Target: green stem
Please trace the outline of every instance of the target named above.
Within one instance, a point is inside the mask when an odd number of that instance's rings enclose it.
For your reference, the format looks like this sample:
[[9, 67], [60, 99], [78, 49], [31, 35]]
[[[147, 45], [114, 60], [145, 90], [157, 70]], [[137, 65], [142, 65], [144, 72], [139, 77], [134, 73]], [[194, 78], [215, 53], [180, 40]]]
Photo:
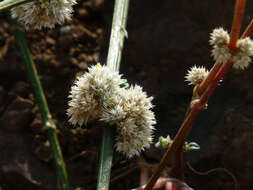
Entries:
[[[110, 42], [107, 59], [107, 66], [112, 68], [115, 71], [119, 71], [123, 46], [124, 42], [124, 38], [128, 36], [125, 27], [126, 27], [126, 23], [128, 11], [129, 1], [131, 0], [115, 0], [113, 19], [111, 33]], [[99, 167], [97, 187], [97, 190], [109, 190], [111, 168], [113, 156], [113, 149], [114, 129], [110, 126], [105, 126], [102, 139], [100, 155]]]
[[103, 133], [102, 141], [101, 145], [100, 154], [99, 166], [98, 179], [97, 190], [105, 190], [109, 189], [110, 180], [110, 176], [112, 164], [113, 156], [113, 142], [114, 132], [115, 132], [111, 126], [105, 126]]
[[111, 32], [110, 43], [107, 59], [107, 66], [111, 67], [115, 71], [119, 70], [122, 52], [124, 42], [124, 38], [127, 37], [127, 32], [125, 28], [126, 27], [126, 23], [128, 10], [129, 2], [131, 0], [115, 0], [115, 2], [113, 20]]
[[24, 38], [24, 33], [18, 23], [14, 20], [9, 17], [10, 21], [11, 24], [15, 27], [14, 29], [14, 33], [18, 47], [23, 57], [26, 71], [33, 90], [34, 92], [36, 101], [39, 107], [42, 118], [45, 132], [50, 143], [51, 148], [54, 158], [58, 175], [61, 182], [62, 188], [62, 189], [66, 190], [70, 190], [70, 187], [68, 179], [64, 161], [59, 143], [57, 137], [56, 131], [56, 127], [54, 123], [50, 112], [48, 106], [37, 72], [35, 65], [31, 57], [30, 52], [26, 43], [25, 36]]
[[5, 10], [8, 9], [9, 9], [20, 4], [32, 1], [33, 0], [4, 0], [0, 2], [0, 12]]

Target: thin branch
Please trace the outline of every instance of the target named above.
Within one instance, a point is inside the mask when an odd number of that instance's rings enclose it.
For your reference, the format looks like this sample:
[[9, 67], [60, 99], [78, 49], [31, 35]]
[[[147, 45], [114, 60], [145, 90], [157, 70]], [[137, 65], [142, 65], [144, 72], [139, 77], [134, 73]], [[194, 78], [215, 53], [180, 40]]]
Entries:
[[234, 14], [232, 26], [230, 35], [230, 39], [229, 48], [234, 49], [236, 48], [236, 43], [238, 39], [240, 34], [240, 30], [243, 16], [246, 2], [246, 0], [237, 0], [236, 3], [234, 11]]
[[224, 172], [230, 176], [233, 180], [234, 184], [234, 190], [237, 190], [238, 188], [238, 183], [236, 178], [234, 174], [227, 169], [225, 168], [214, 168], [204, 172], [200, 172], [195, 169], [191, 166], [189, 162], [187, 162], [188, 167], [196, 174], [199, 175], [209, 175], [210, 173], [217, 172]]
[[189, 133], [192, 126], [192, 124], [195, 119], [200, 111], [199, 109], [195, 109], [198, 107], [193, 107], [190, 111], [188, 115], [182, 124], [178, 132], [173, 141], [172, 145], [168, 148], [166, 152], [162, 158], [159, 165], [150, 179], [146, 187], [145, 186], [145, 190], [152, 190], [152, 189], [155, 184], [157, 180], [160, 176], [165, 167], [169, 164], [168, 163], [172, 157], [172, 156], [182, 145]]
[[253, 34], [253, 18], [250, 23], [247, 27], [242, 36], [241, 37], [242, 39], [248, 37], [252, 36]]
[[231, 61], [227, 61], [227, 63], [222, 65], [220, 69], [217, 74], [213, 80], [213, 81], [205, 91], [201, 97], [200, 99], [200, 103], [204, 105], [206, 104], [213, 92], [219, 83], [220, 81], [228, 70], [233, 64]]
[[204, 91], [209, 85], [212, 81], [215, 75], [216, 75], [220, 68], [222, 64], [223, 63], [218, 63], [214, 64], [214, 65], [210, 71], [208, 75], [202, 82], [198, 87], [197, 89], [197, 93], [199, 96], [203, 94]]

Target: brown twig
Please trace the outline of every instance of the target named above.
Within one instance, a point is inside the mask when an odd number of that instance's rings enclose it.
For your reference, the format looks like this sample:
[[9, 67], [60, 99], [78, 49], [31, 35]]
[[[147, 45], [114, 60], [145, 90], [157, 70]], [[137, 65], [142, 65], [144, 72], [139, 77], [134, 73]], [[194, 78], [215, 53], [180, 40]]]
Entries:
[[237, 0], [236, 3], [234, 11], [234, 14], [232, 26], [230, 35], [230, 39], [229, 48], [234, 49], [236, 48], [236, 43], [239, 37], [241, 25], [242, 20], [244, 12], [246, 1], [247, 0]]
[[209, 85], [212, 81], [214, 77], [217, 73], [222, 65], [222, 63], [218, 63], [214, 64], [214, 65], [210, 71], [208, 75], [201, 83], [196, 90], [198, 95], [199, 95], [199, 96], [203, 94], [204, 91]]
[[218, 72], [212, 82], [209, 86], [205, 91], [201, 97], [200, 99], [200, 103], [203, 105], [206, 104], [213, 92], [227, 71], [232, 65], [233, 64], [230, 60], [225, 64], [223, 64]]
[[249, 24], [241, 37], [242, 39], [248, 37], [252, 36], [253, 34], [253, 18]]
[[145, 188], [145, 190], [151, 190], [164, 169], [167, 165], [170, 160], [171, 157], [177, 149], [181, 147], [183, 142], [184, 142], [189, 133], [192, 126], [192, 124], [194, 120], [198, 114], [200, 110], [196, 108], [198, 107], [196, 106], [194, 106], [191, 110], [186, 118], [182, 124], [176, 136], [175, 137], [173, 142], [171, 146], [166, 152], [162, 158], [159, 165], [154, 174], [153, 174]]
[[225, 168], [214, 168], [204, 172], [200, 172], [195, 169], [191, 166], [189, 162], [187, 162], [187, 165], [189, 168], [190, 169], [196, 174], [201, 175], [208, 175], [213, 172], [224, 172], [230, 176], [233, 180], [234, 184], [234, 190], [237, 190], [238, 188], [238, 183], [236, 178], [234, 174], [227, 169]]

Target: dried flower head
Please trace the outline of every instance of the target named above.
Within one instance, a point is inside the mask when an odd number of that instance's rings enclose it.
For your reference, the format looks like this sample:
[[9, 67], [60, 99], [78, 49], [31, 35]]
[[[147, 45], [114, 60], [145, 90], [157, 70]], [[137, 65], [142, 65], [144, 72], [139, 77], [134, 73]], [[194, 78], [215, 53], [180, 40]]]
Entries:
[[74, 125], [78, 124], [81, 126], [89, 120], [87, 119], [93, 120], [99, 118], [101, 113], [101, 104], [104, 99], [108, 98], [108, 94], [112, 94], [118, 91], [119, 86], [126, 82], [121, 77], [118, 72], [113, 71], [107, 67], [99, 65], [93, 66], [88, 69], [88, 73], [86, 73], [82, 76], [78, 78], [75, 82], [74, 86], [72, 86], [69, 97], [72, 99], [69, 102], [69, 107], [67, 111], [68, 116], [70, 117], [69, 122]]
[[211, 38], [209, 42], [213, 47], [212, 52], [212, 56], [213, 56], [215, 61], [219, 63], [226, 63], [231, 56], [230, 49], [229, 51], [228, 45], [230, 38], [228, 32], [226, 31], [222, 28], [217, 28], [219, 29], [214, 29], [212, 33], [211, 34], [210, 38]]
[[27, 28], [40, 29], [43, 27], [53, 28], [57, 24], [63, 24], [66, 20], [70, 20], [73, 10], [72, 5], [76, 4], [76, 0], [36, 0], [31, 2], [30, 2], [19, 5], [11, 9], [11, 13], [13, 18], [15, 18]]
[[220, 27], [221, 28], [218, 28], [214, 29], [210, 36], [210, 40], [209, 41], [211, 45], [219, 45], [228, 44], [230, 39], [228, 32], [224, 30], [224, 29]]
[[118, 72], [114, 72], [109, 67], [98, 65], [89, 68], [89, 72], [78, 78], [71, 90], [69, 97], [71, 98], [67, 112], [70, 118], [69, 122], [75, 125], [76, 124], [82, 125], [90, 119], [96, 119], [115, 126], [117, 130], [116, 143], [116, 150], [123, 153], [129, 158], [139, 154], [144, 148], [148, 147], [152, 141], [152, 133], [154, 129], [155, 120], [154, 113], [150, 110], [154, 107], [151, 102], [153, 98], [147, 96], [140, 86], [134, 86], [128, 87], [126, 80], [122, 79]]
[[189, 82], [189, 85], [197, 85], [201, 83], [208, 74], [209, 73], [207, 69], [202, 66], [201, 67], [197, 67], [195, 64], [194, 66], [190, 68], [190, 69], [185, 77], [186, 81]]
[[230, 58], [233, 63], [233, 67], [237, 69], [243, 69], [247, 68], [251, 60], [250, 56], [253, 56], [253, 43], [250, 38], [240, 39], [237, 41], [236, 48], [235, 50], [230, 50], [228, 46], [230, 39], [229, 34], [224, 29], [220, 28], [216, 29], [215, 28], [211, 34], [210, 44], [213, 46], [212, 52], [212, 55], [217, 64], [217, 62], [219, 62], [226, 63]]
[[232, 57], [233, 67], [237, 69], [244, 69], [248, 67], [251, 60], [250, 56], [253, 56], [253, 44], [252, 39], [251, 41], [248, 37], [244, 39], [239, 39], [236, 46], [238, 49], [235, 55]]
[[118, 135], [116, 138], [116, 149], [124, 154], [130, 158], [134, 156], [139, 154], [144, 148], [148, 148], [152, 142], [152, 135], [154, 128], [154, 124], [156, 123], [154, 113], [150, 110], [154, 107], [151, 102], [153, 98], [151, 97], [147, 97], [147, 94], [143, 91], [141, 87], [137, 85], [129, 87], [129, 89], [125, 89], [124, 95], [122, 100], [119, 105], [125, 113], [125, 118], [119, 122], [116, 126], [117, 126]]

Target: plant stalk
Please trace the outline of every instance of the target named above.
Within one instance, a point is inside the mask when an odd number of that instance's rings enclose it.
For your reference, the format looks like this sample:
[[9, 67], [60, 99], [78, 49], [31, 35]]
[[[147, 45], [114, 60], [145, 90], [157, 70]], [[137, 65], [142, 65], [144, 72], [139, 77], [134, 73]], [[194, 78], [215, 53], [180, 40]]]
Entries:
[[204, 105], [205, 104], [206, 104], [213, 92], [219, 83], [219, 82], [223, 77], [227, 71], [233, 64], [231, 61], [227, 61], [227, 63], [222, 65], [222, 66], [219, 71], [215, 77], [213, 81], [205, 91], [201, 97], [200, 99], [200, 103]]
[[115, 0], [114, 12], [112, 26], [110, 39], [110, 43], [108, 52], [107, 61], [107, 66], [111, 67], [114, 71], [119, 71], [122, 53], [124, 42], [125, 37], [129, 37], [128, 36], [126, 29], [126, 25], [128, 10], [130, 0]]
[[160, 176], [165, 167], [167, 166], [170, 160], [176, 151], [181, 147], [189, 133], [192, 126], [192, 124], [195, 119], [200, 111], [199, 109], [196, 109], [196, 107], [193, 107], [190, 111], [186, 118], [182, 124], [174, 139], [172, 144], [171, 144], [170, 148], [168, 148], [166, 152], [162, 158], [159, 165], [156, 170], [152, 176], [149, 180], [148, 184], [146, 185], [145, 190], [152, 190], [153, 187], [157, 180]]
[[230, 35], [230, 39], [229, 48], [234, 49], [236, 48], [236, 43], [239, 37], [240, 33], [240, 31], [242, 20], [244, 13], [245, 6], [246, 2], [246, 0], [236, 0], [236, 5], [235, 5], [233, 21], [231, 30]]
[[[212, 69], [215, 70], [212, 74], [214, 78], [212, 80], [210, 77], [210, 83], [204, 91], [199, 101], [194, 104], [191, 109], [187, 115], [175, 137], [172, 144], [168, 149], [161, 160], [159, 165], [155, 172], [150, 179], [144, 190], [152, 190], [153, 187], [171, 158], [175, 153], [182, 145], [186, 139], [192, 127], [193, 121], [195, 120], [199, 113], [204, 107], [214, 90], [217, 86], [219, 82], [223, 77], [226, 72], [231, 66], [233, 64], [230, 60], [227, 63], [220, 66], [215, 64], [214, 67], [220, 67], [217, 69]], [[231, 31], [229, 47], [232, 49], [236, 49], [236, 43], [238, 39], [244, 11], [246, 0], [237, 0], [236, 2], [233, 22]]]
[[222, 65], [222, 63], [215, 63], [211, 70], [210, 71], [208, 75], [201, 83], [198, 87], [197, 89], [197, 93], [200, 97], [202, 95], [205, 89], [209, 86], [212, 81], [214, 77], [217, 73]]
[[[114, 10], [113, 17], [110, 41], [107, 59], [106, 65], [111, 68], [115, 71], [119, 71], [120, 64], [121, 60], [123, 46], [124, 42], [124, 38], [127, 37], [126, 26], [127, 17], [129, 4], [130, 0], [115, 0]], [[104, 128], [101, 146], [99, 165], [98, 177], [97, 186], [97, 190], [109, 190], [111, 168], [113, 157], [113, 151], [114, 137], [115, 129], [108, 125]]]
[[16, 39], [17, 45], [22, 55], [24, 60], [25, 68], [27, 75], [32, 87], [35, 97], [37, 103], [42, 117], [44, 127], [43, 128], [45, 132], [50, 143], [51, 151], [52, 151], [55, 162], [57, 173], [60, 180], [61, 184], [63, 190], [70, 190], [70, 185], [68, 179], [64, 161], [61, 150], [58, 140], [56, 132], [56, 127], [48, 107], [47, 101], [44, 94], [38, 75], [35, 65], [31, 57], [31, 55], [25, 40], [24, 33], [18, 23], [14, 20], [9, 17], [10, 22], [14, 27], [14, 31], [13, 31]]

